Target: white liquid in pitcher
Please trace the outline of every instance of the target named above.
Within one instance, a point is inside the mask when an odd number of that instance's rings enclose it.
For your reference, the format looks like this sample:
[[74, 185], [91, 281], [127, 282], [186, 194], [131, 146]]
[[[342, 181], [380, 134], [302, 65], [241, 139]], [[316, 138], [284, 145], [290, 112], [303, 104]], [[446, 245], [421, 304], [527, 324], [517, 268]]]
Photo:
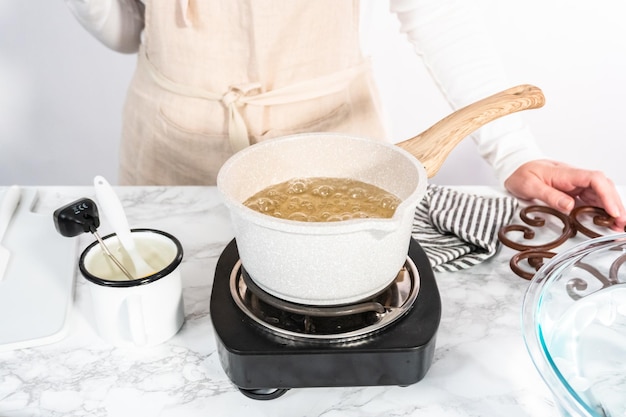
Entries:
[[[153, 234], [135, 236], [135, 241], [137, 250], [147, 264], [156, 272], [161, 270], [168, 266], [174, 259], [176, 255], [176, 248], [174, 244], [166, 238], [162, 236]], [[111, 281], [126, 281], [128, 279], [119, 268], [104, 252], [98, 244], [92, 250], [89, 257], [85, 261], [85, 265], [90, 273], [99, 278]], [[105, 243], [111, 252], [134, 277], [136, 274], [133, 263], [125, 250], [122, 250], [119, 241], [114, 237], [106, 239]]]
[[362, 218], [391, 218], [401, 201], [398, 197], [374, 185], [357, 180], [341, 178], [315, 177], [313, 178], [297, 178], [268, 187], [247, 199], [243, 204], [256, 211], [275, 217], [298, 221], [317, 222], [325, 222], [338, 221]]
[[601, 415], [614, 416], [626, 416], [626, 284], [609, 287], [575, 302], [554, 325], [554, 331], [547, 343], [548, 350], [563, 377], [582, 399]]

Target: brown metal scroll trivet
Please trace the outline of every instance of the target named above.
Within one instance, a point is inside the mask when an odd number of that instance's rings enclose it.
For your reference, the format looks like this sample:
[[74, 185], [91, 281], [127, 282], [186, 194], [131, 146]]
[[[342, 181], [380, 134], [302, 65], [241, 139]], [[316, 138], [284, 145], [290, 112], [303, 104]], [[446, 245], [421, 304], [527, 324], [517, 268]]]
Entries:
[[[520, 266], [521, 261], [526, 261], [536, 272], [540, 269], [546, 259], [551, 258], [557, 254], [551, 250], [560, 246], [579, 232], [590, 238], [596, 238], [603, 235], [584, 226], [582, 216], [592, 216], [593, 224], [601, 228], [610, 228], [614, 221], [602, 208], [587, 206], [581, 206], [576, 208], [568, 215], [546, 206], [534, 205], [525, 208], [520, 211], [520, 219], [526, 224], [512, 224], [502, 227], [498, 233], [499, 240], [506, 246], [520, 251], [511, 258], [510, 266], [514, 273], [523, 278], [529, 280], [533, 278], [534, 273], [529, 272]], [[535, 238], [535, 231], [528, 226], [539, 228], [546, 226], [545, 218], [538, 216], [532, 216], [533, 213], [542, 213], [558, 218], [563, 225], [561, 233], [557, 238], [546, 243], [536, 244], [527, 244], [509, 239], [507, 234], [513, 232], [522, 232], [524, 240], [531, 240]]]

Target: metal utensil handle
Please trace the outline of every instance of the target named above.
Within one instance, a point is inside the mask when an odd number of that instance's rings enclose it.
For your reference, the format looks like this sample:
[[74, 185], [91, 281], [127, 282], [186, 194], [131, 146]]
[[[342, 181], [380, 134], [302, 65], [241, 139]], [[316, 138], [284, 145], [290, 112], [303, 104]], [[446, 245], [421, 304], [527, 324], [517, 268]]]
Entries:
[[95, 237], [101, 246], [106, 255], [113, 261], [129, 280], [133, 280], [135, 279], [130, 273], [123, 265], [110, 251], [104, 242], [96, 231], [91, 232]]

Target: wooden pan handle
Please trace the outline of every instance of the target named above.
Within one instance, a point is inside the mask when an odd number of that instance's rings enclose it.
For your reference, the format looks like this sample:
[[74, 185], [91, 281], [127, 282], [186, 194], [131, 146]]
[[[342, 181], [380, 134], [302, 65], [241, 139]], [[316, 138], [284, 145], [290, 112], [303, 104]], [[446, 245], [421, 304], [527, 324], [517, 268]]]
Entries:
[[484, 125], [500, 117], [523, 110], [541, 108], [545, 102], [545, 98], [540, 88], [530, 85], [519, 85], [495, 94], [471, 104], [454, 112], [413, 138], [397, 143], [397, 145], [410, 153], [423, 163], [429, 178], [433, 177], [438, 171], [449, 154], [465, 137]]

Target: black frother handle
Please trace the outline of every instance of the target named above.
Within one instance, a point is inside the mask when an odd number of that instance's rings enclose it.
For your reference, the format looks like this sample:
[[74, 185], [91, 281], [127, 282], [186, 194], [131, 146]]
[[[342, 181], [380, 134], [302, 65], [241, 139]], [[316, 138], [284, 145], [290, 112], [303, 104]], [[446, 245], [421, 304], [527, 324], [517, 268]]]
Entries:
[[72, 237], [89, 232], [94, 233], [100, 224], [97, 207], [94, 201], [88, 198], [81, 198], [58, 209], [53, 214], [54, 222], [56, 230], [62, 235], [68, 237]]

